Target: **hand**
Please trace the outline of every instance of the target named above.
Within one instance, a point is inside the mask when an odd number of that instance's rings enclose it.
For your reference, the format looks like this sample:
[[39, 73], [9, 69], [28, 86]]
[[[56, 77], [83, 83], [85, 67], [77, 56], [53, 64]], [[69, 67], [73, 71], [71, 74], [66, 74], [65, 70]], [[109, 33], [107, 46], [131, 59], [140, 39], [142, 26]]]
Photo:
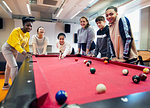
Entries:
[[127, 61], [124, 59], [118, 59], [118, 63], [119, 62], [125, 63]]
[[62, 53], [60, 51], [59, 56], [59, 61], [61, 59]]
[[93, 53], [92, 56], [92, 57], [96, 57]]
[[25, 56], [27, 55], [25, 54], [27, 54], [24, 50], [21, 54]]
[[26, 57], [31, 57], [33, 54], [31, 52], [27, 52]]
[[43, 55], [47, 55], [44, 53], [40, 54]]
[[27, 52], [27, 54], [31, 54], [32, 56], [32, 53], [31, 52]]
[[118, 58], [115, 57], [114, 59], [113, 57], [111, 61], [118, 61]]
[[36, 53], [33, 53], [34, 56], [35, 54], [35, 56], [40, 54]]
[[108, 57], [103, 57], [100, 59], [108, 59]]
[[124, 59], [112, 58], [112, 61], [124, 62], [123, 63], [127, 61]]
[[86, 49], [86, 55], [90, 54], [89, 53], [89, 49]]
[[91, 55], [90, 54], [86, 54], [86, 56], [90, 57]]
[[64, 59], [64, 56], [62, 54], [61, 59]]
[[64, 56], [63, 55], [59, 55], [59, 60], [62, 59], [64, 59]]

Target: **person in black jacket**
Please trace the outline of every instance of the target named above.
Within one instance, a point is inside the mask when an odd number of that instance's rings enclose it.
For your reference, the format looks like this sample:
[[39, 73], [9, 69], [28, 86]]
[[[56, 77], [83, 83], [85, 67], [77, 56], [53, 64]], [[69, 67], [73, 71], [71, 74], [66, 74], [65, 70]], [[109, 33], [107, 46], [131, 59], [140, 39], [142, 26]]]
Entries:
[[104, 17], [102, 16], [98, 16], [95, 20], [96, 23], [99, 28], [99, 30], [97, 32], [97, 38], [95, 51], [94, 55], [95, 57], [100, 53], [101, 54], [101, 58], [105, 58], [105, 59], [110, 57], [110, 53], [109, 46], [111, 45], [108, 45], [112, 42], [110, 42], [109, 29], [108, 25], [106, 25], [106, 22]]

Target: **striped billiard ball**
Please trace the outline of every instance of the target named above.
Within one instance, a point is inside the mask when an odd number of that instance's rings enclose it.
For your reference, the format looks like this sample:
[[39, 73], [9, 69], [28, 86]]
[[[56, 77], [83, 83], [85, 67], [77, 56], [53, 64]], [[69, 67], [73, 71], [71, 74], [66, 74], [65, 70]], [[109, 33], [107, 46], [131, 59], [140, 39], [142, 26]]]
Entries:
[[129, 72], [127, 69], [123, 69], [122, 71], [123, 75], [127, 76]]
[[86, 64], [89, 68], [90, 64], [88, 61]]

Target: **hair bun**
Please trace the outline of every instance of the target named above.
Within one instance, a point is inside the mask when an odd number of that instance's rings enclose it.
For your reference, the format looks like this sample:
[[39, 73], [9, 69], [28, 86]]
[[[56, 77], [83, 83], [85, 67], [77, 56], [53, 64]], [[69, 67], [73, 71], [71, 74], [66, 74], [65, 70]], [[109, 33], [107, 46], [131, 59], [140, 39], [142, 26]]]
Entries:
[[59, 33], [57, 37], [58, 40], [60, 36], [63, 35], [66, 39], [66, 35], [63, 33]]

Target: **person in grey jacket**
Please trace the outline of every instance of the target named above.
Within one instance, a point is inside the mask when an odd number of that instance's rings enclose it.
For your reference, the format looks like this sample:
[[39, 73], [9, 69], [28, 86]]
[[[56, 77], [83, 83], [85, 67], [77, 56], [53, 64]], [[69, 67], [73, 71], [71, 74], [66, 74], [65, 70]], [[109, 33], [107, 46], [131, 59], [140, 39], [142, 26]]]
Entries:
[[92, 55], [93, 55], [93, 50], [95, 49], [95, 45], [94, 41], [95, 35], [94, 31], [90, 26], [89, 22], [87, 18], [83, 16], [83, 17], [80, 18], [80, 22], [81, 28], [79, 29], [77, 33], [78, 37], [78, 53], [79, 55], [82, 48], [82, 54], [85, 55], [89, 55], [87, 56]]

